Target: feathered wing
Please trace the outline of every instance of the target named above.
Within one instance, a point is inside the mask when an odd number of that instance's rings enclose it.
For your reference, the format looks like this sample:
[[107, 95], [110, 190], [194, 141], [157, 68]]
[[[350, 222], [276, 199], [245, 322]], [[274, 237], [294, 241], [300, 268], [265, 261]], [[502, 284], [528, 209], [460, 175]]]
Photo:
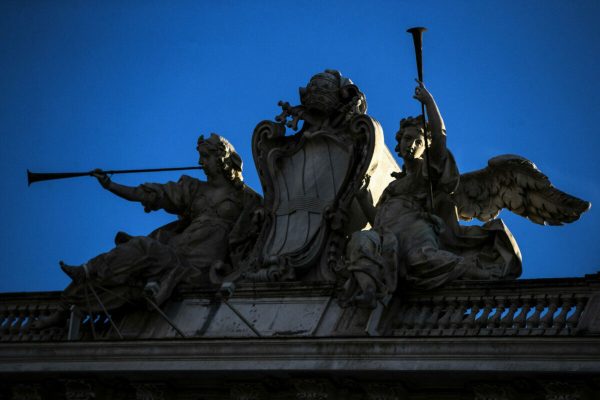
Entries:
[[476, 218], [482, 221], [487, 221], [496, 217], [503, 207], [538, 224], [549, 225], [559, 225], [576, 221], [582, 213], [590, 209], [590, 203], [563, 192], [553, 186], [550, 181], [531, 161], [516, 155], [502, 155], [490, 159], [486, 168], [461, 175], [458, 189], [453, 195], [457, 207], [459, 218], [465, 220]]

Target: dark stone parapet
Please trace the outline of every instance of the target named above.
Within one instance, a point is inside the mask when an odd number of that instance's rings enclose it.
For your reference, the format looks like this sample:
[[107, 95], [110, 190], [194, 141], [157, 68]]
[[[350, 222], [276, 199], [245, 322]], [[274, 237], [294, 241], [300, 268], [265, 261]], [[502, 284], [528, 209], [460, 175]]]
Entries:
[[182, 339], [158, 313], [141, 309], [111, 314], [126, 340], [119, 340], [104, 314], [82, 315], [78, 339], [69, 341], [67, 325], [37, 331], [27, 328], [31, 321], [61, 308], [60, 292], [10, 293], [0, 294], [0, 398], [27, 399], [66, 398], [89, 399], [357, 399], [423, 399], [430, 398], [527, 400], [550, 399], [594, 399], [600, 388], [599, 274], [576, 278], [540, 279], [493, 282], [457, 282], [439, 290], [398, 292], [387, 306], [373, 310], [339, 307], [334, 284], [268, 283], [240, 284], [227, 299], [220, 296], [216, 288], [178, 292], [162, 310], [187, 336]]
[[[352, 336], [402, 337], [527, 336], [592, 336], [600, 334], [600, 274], [576, 278], [533, 279], [490, 282], [456, 282], [441, 289], [429, 291], [398, 291], [385, 307], [381, 302], [375, 310], [351, 307], [341, 308], [336, 298], [336, 286], [332, 283], [303, 283], [289, 282], [240, 284], [230, 296], [224, 298], [216, 287], [190, 291], [181, 290], [163, 308], [164, 313], [188, 338], [289, 337], [329, 337]], [[50, 314], [62, 307], [60, 292], [0, 293], [0, 342], [65, 341], [68, 336], [68, 321], [57, 326], [39, 330], [29, 328], [32, 321]], [[145, 309], [124, 309], [110, 315], [126, 339], [176, 339], [180, 337], [170, 324], [157, 312]], [[111, 340], [117, 337], [106, 316], [102, 313], [88, 314], [80, 310], [80, 328], [75, 340]]]

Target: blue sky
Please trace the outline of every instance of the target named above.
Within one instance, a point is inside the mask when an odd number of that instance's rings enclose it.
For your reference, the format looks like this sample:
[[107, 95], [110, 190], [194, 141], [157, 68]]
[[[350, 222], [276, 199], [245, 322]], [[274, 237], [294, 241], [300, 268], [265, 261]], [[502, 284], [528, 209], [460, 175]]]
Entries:
[[[251, 154], [250, 141], [255, 124], [278, 114], [277, 100], [298, 104], [298, 89], [314, 74], [328, 68], [339, 69], [362, 89], [368, 98], [369, 114], [380, 121], [391, 149], [400, 117], [417, 114], [421, 108], [411, 97], [416, 75], [412, 42], [405, 30], [413, 26], [427, 26], [424, 41], [424, 79], [439, 105], [448, 129], [448, 143], [463, 173], [481, 168], [495, 155], [511, 153], [530, 158], [561, 189], [599, 205], [600, 191], [597, 120], [600, 113], [600, 23], [599, 1], [311, 1], [300, 4], [263, 1], [157, 1], [98, 1], [4, 1], [0, 3], [0, 176], [4, 187], [0, 194], [0, 291], [61, 290], [69, 281], [58, 268], [58, 259], [77, 265], [112, 247], [113, 236], [119, 229], [140, 236], [173, 219], [165, 213], [146, 214], [138, 204], [126, 202], [101, 189], [93, 177], [40, 183], [27, 187], [25, 170], [47, 172], [183, 166], [196, 164], [195, 140], [200, 133], [218, 132], [230, 139], [245, 161], [245, 181], [257, 191], [260, 187]], [[501, 215], [520, 244], [524, 262], [524, 278], [578, 276], [600, 270], [597, 208], [593, 208], [577, 223], [561, 227], [541, 227], [505, 211]], [[127, 184], [178, 179], [177, 172], [146, 175], [118, 175], [114, 181]]]

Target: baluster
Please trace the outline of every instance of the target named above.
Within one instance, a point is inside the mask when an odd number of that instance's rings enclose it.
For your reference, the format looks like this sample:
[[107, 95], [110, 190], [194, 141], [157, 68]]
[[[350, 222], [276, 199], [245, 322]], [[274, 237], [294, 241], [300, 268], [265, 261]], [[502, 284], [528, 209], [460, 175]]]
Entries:
[[27, 305], [26, 309], [25, 310], [25, 315], [24, 319], [26, 319], [21, 326], [21, 330], [23, 330], [29, 333], [29, 329], [34, 319], [35, 311], [35, 305]]
[[506, 329], [511, 328], [513, 327], [514, 319], [515, 314], [519, 308], [519, 300], [516, 298], [512, 299], [507, 299], [510, 304], [508, 313], [500, 320], [500, 325], [501, 327]]
[[577, 325], [584, 309], [585, 304], [587, 300], [587, 299], [582, 297], [578, 297], [577, 299], [577, 303], [575, 311], [567, 320], [567, 327], [570, 329], [574, 329]]
[[516, 328], [520, 331], [526, 327], [526, 322], [527, 316], [529, 312], [531, 309], [532, 303], [532, 299], [530, 298], [527, 298], [523, 299], [523, 304], [519, 313], [514, 320], [514, 324]]
[[480, 309], [479, 304], [479, 299], [475, 300], [476, 301], [471, 300], [471, 311], [469, 315], [467, 316], [463, 322], [463, 326], [467, 329], [473, 329], [475, 326], [475, 319]]
[[25, 309], [25, 315], [22, 323], [20, 327], [21, 333], [21, 340], [26, 341], [31, 341], [35, 334], [30, 328], [32, 323], [34, 319], [35, 305], [30, 305], [28, 304]]
[[545, 300], [544, 296], [537, 298], [537, 302], [535, 307], [535, 311], [527, 320], [527, 327], [533, 329], [531, 330], [538, 328], [540, 324], [540, 316], [543, 311], [545, 307]]
[[26, 315], [26, 307], [28, 306], [24, 305], [26, 306], [18, 306], [15, 310], [15, 319], [11, 324], [10, 328], [10, 332], [13, 334], [17, 334], [20, 332], [22, 323], [25, 319]]
[[488, 321], [487, 328], [490, 329], [495, 329], [499, 327], [499, 322], [503, 313], [505, 309], [505, 298], [501, 297], [500, 297], [495, 300], [497, 301], [496, 310], [494, 314]]
[[442, 308], [441, 299], [437, 299], [437, 301], [434, 300], [434, 306], [432, 312], [430, 316], [427, 320], [424, 326], [428, 329], [432, 329], [438, 325], [438, 321], [440, 312]]
[[3, 334], [8, 335], [9, 335], [9, 337], [12, 332], [12, 326], [16, 318], [16, 308], [14, 305], [10, 305], [7, 307], [7, 311], [4, 323], [2, 328]]
[[480, 329], [484, 328], [487, 324], [487, 321], [488, 317], [492, 310], [494, 303], [493, 304], [493, 299], [489, 298], [486, 298], [484, 302], [485, 302], [485, 306], [483, 312], [480, 316], [480, 317], [476, 319], [476, 323], [479, 327]]
[[428, 317], [431, 311], [431, 305], [429, 301], [426, 300], [421, 303], [421, 309], [415, 321], [415, 329], [421, 329], [424, 327]]
[[569, 312], [572, 308], [574, 303], [572, 298], [568, 297], [563, 299], [562, 304], [562, 309], [558, 316], [554, 320], [553, 326], [559, 333], [566, 326], [566, 322], [567, 316]]
[[8, 323], [8, 318], [9, 314], [8, 309], [6, 306], [0, 306], [0, 334], [4, 335], [7, 332], [6, 327]]
[[22, 306], [22, 318], [20, 324], [19, 329], [22, 333], [23, 334], [28, 334], [29, 328], [32, 318], [32, 312], [31, 308], [32, 308], [30, 304], [27, 304]]
[[454, 329], [460, 328], [464, 318], [464, 314], [467, 308], [467, 298], [458, 298], [458, 306], [453, 315], [451, 316], [450, 321], [450, 326], [453, 330]]
[[445, 329], [449, 326], [450, 318], [452, 315], [456, 307], [456, 303], [454, 299], [451, 297], [448, 301], [448, 306], [445, 313], [444, 314], [440, 319], [438, 323], [440, 329]]
[[404, 304], [399, 311], [397, 319], [394, 324], [396, 328], [394, 330], [394, 335], [405, 335], [408, 328], [407, 323], [410, 317], [411, 309], [412, 311], [412, 306], [408, 304]]
[[541, 327], [546, 330], [552, 326], [554, 317], [554, 314], [558, 308], [558, 296], [553, 296], [553, 297], [549, 299], [548, 310], [547, 312], [541, 320]]

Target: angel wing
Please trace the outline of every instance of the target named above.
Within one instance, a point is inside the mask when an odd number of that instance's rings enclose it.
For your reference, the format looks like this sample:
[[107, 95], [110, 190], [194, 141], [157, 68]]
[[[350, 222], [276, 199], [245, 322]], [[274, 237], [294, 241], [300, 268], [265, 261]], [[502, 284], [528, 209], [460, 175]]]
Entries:
[[469, 220], [476, 218], [482, 221], [487, 221], [496, 217], [504, 207], [538, 224], [549, 225], [559, 225], [576, 221], [582, 213], [590, 209], [591, 203], [565, 193], [554, 187], [546, 176], [529, 160], [517, 155], [502, 155], [490, 159], [486, 168], [461, 175], [458, 189], [453, 195], [460, 219]]

